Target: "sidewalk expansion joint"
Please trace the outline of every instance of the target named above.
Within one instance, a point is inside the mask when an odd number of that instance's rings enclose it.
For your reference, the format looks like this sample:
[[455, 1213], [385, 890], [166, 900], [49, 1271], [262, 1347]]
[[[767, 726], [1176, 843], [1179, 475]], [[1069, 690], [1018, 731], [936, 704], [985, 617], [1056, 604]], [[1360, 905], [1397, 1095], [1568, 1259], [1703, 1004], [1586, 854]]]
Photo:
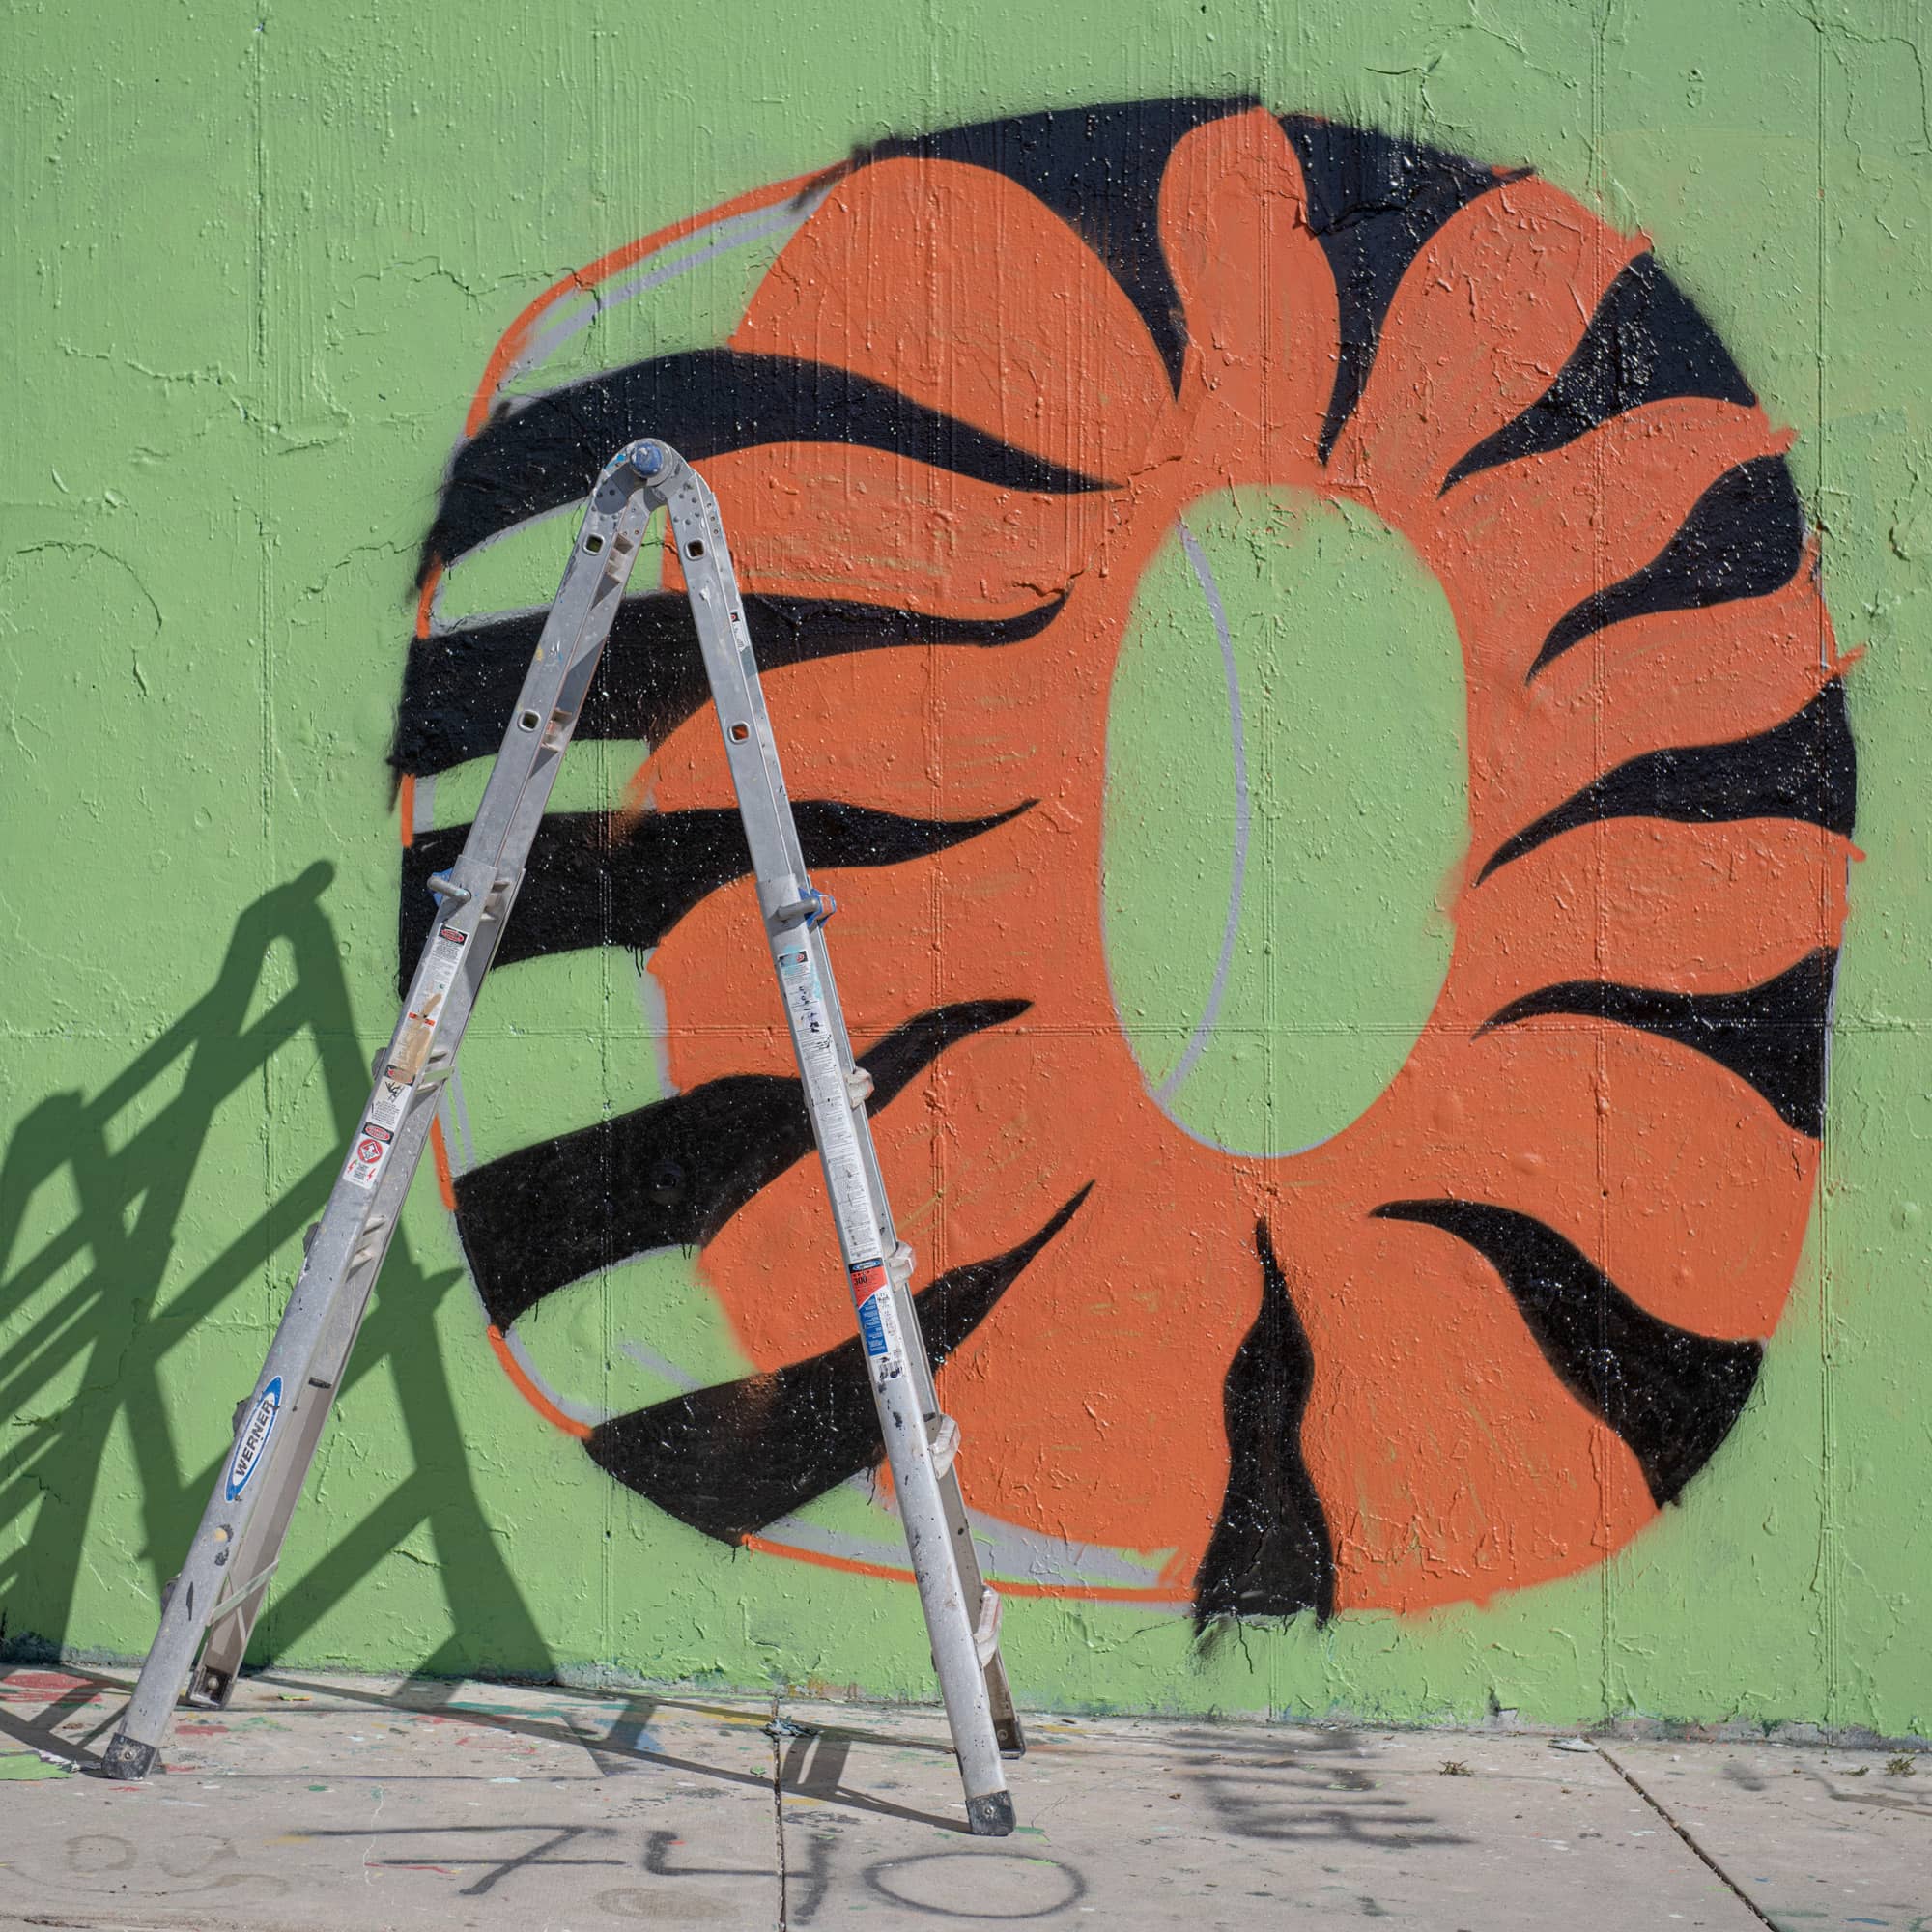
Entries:
[[778, 1890], [778, 1932], [788, 1932], [788, 1894], [783, 1807], [783, 1760], [784, 1748], [781, 1693], [774, 1690], [771, 1701], [771, 1719], [767, 1727], [772, 1750], [772, 1777]]
[[1599, 1754], [1665, 1824], [1691, 1852], [1737, 1898], [1760, 1924], [1776, 1932], [1776, 1923], [1662, 1803], [1599, 1741], [1596, 1747]]

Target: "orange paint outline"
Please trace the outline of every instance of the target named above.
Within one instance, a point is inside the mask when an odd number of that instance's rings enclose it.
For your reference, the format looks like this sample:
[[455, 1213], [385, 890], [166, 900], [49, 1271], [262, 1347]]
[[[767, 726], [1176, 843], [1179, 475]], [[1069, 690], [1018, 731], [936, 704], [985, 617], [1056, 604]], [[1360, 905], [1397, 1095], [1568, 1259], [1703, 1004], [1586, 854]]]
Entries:
[[587, 1440], [592, 1432], [590, 1427], [563, 1413], [533, 1380], [516, 1359], [500, 1330], [493, 1323], [486, 1328], [486, 1336], [503, 1370], [527, 1402], [545, 1420], [563, 1433], [580, 1440]]
[[434, 599], [442, 572], [440, 561], [434, 564], [426, 575], [419, 594], [414, 630], [416, 639], [427, 639], [431, 634]]
[[439, 1185], [439, 1192], [446, 1209], [454, 1213], [456, 1205], [453, 1189], [453, 1174], [440, 1117], [431, 1120], [430, 1138], [434, 1164]]
[[704, 228], [741, 213], [755, 212], [794, 197], [828, 176], [826, 170], [815, 170], [774, 185], [765, 185], [667, 226], [609, 253], [554, 283], [518, 315], [493, 351], [465, 421], [465, 438], [474, 437], [483, 425], [499, 383], [524, 348], [540, 318], [558, 298], [575, 288], [588, 295], [594, 287], [647, 255]]

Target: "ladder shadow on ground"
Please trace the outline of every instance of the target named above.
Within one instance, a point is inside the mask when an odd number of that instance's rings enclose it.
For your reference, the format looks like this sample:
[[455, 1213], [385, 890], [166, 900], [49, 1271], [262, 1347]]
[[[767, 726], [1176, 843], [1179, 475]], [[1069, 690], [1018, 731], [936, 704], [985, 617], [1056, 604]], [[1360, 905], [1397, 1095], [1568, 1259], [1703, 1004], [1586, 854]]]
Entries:
[[[99, 1637], [74, 1621], [89, 1576], [119, 1571], [145, 1600], [137, 1643], [152, 1635], [160, 1584], [184, 1557], [221, 1459], [183, 1461], [175, 1420], [183, 1385], [195, 1386], [226, 1430], [230, 1405], [248, 1390], [195, 1376], [202, 1324], [238, 1313], [260, 1331], [247, 1351], [264, 1352], [299, 1264], [277, 1256], [323, 1208], [369, 1085], [333, 928], [322, 902], [334, 869], [324, 862], [265, 895], [240, 916], [211, 990], [95, 1095], [58, 1092], [20, 1119], [0, 1160], [0, 1414], [14, 1419], [0, 1457], [0, 1534], [17, 1538], [0, 1559], [0, 1659], [56, 1662], [71, 1644]], [[482, 1516], [435, 1325], [436, 1305], [463, 1276], [426, 1273], [400, 1236], [388, 1258], [344, 1389], [386, 1364], [407, 1429], [414, 1466], [306, 1573], [277, 1587], [250, 1647], [251, 1665], [300, 1641], [412, 1531], [425, 1526], [455, 1632], [418, 1668], [450, 1674], [489, 1664], [535, 1675], [554, 1667], [548, 1648]], [[328, 1097], [333, 1138], [292, 1181], [265, 1159], [254, 1218], [190, 1277], [177, 1256], [195, 1216], [242, 1217], [248, 1208], [230, 1179], [197, 1172], [223, 1105], [264, 1108], [264, 1095], [319, 1078]], [[104, 1470], [126, 1454], [113, 1438], [125, 1427], [139, 1493], [137, 1548], [116, 1550], [88, 1541]], [[67, 1217], [48, 1234], [50, 1209]], [[204, 1443], [213, 1417], [197, 1417]]]
[[[743, 1710], [647, 1691], [627, 1698], [622, 1716], [599, 1738], [569, 1720], [467, 1708], [454, 1700], [449, 1683], [410, 1680], [392, 1692], [367, 1691], [277, 1669], [264, 1674], [263, 1681], [344, 1704], [415, 1716], [449, 1716], [478, 1729], [493, 1729], [533, 1741], [576, 1746], [597, 1761], [670, 1770], [769, 1793], [774, 1789], [774, 1773], [749, 1774], [646, 1747], [641, 1738], [655, 1711], [668, 1709], [699, 1716], [743, 1719]], [[844, 1786], [840, 1780], [851, 1743], [863, 1741], [953, 1757], [952, 1746], [867, 1732], [824, 1729], [772, 1740], [784, 1750], [775, 1775], [782, 1789], [846, 1808], [968, 1834], [964, 1821], [948, 1813], [926, 1812]], [[572, 1694], [565, 1687], [543, 1687], [561, 1703]], [[328, 1715], [327, 1706], [307, 1707], [306, 1715]], [[278, 1710], [280, 1718], [302, 1715]]]

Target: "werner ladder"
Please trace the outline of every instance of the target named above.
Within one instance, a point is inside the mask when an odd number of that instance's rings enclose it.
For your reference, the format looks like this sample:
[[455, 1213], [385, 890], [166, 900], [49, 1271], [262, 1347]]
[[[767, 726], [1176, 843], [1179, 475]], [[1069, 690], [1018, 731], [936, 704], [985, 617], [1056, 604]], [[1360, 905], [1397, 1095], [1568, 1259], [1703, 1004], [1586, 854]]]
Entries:
[[872, 1080], [855, 1065], [820, 928], [835, 907], [810, 885], [715, 497], [701, 478], [667, 445], [645, 439], [629, 444], [603, 469], [461, 857], [429, 884], [440, 906], [348, 1158], [306, 1245], [304, 1264], [253, 1393], [237, 1410], [235, 1437], [104, 1764], [108, 1776], [138, 1780], [150, 1770], [184, 1685], [191, 1705], [225, 1706], [446, 1081], [652, 513], [663, 505], [675, 541], [746, 835], [761, 911], [825, 1179], [974, 1833], [1004, 1836], [1014, 1819], [1001, 1760], [1025, 1751], [999, 1648], [1000, 1597], [982, 1578], [953, 1466], [958, 1430], [940, 1410], [909, 1285], [914, 1257], [895, 1236], [865, 1112]]

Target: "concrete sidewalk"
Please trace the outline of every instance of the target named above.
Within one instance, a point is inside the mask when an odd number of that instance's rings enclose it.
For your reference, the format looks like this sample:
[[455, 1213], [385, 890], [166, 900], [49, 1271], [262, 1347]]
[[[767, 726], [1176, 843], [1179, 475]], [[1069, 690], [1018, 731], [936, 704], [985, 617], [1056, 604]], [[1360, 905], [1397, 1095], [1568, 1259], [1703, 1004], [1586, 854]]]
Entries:
[[804, 1702], [269, 1674], [243, 1681], [228, 1713], [183, 1717], [156, 1776], [134, 1787], [91, 1776], [131, 1681], [128, 1674], [0, 1670], [0, 1927], [383, 1932], [443, 1926], [577, 1932], [630, 1926], [798, 1928], [1000, 1925], [1224, 1928], [1350, 1925], [1369, 1918], [1443, 1932], [1688, 1930], [1932, 1932], [1932, 1757], [1764, 1745], [1555, 1741], [1542, 1734], [1403, 1732], [1305, 1725], [1034, 1718], [1029, 1757], [1011, 1768], [1022, 1830], [1002, 1842], [965, 1835], [956, 1777], [938, 1713]]

